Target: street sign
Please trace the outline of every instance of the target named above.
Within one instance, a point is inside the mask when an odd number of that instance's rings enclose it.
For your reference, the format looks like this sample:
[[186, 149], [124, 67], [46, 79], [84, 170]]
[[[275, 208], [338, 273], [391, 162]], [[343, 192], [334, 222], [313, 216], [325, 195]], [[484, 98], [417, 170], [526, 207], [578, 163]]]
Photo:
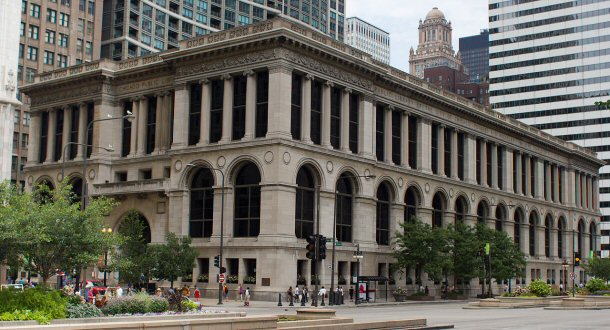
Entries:
[[575, 273], [573, 272], [572, 271], [569, 275], [569, 278], [572, 280], [574, 280], [576, 277]]
[[225, 282], [225, 274], [222, 274], [222, 272], [219, 276], [219, 283], [222, 284]]

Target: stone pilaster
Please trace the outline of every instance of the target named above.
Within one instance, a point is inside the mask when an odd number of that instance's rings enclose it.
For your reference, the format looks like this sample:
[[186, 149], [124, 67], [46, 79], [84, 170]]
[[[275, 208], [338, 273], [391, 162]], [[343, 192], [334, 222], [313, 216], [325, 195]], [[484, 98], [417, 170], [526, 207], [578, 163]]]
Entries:
[[71, 115], [72, 111], [71, 107], [67, 106], [63, 108], [63, 113], [64, 117], [62, 135], [62, 146], [61, 153], [60, 162], [64, 160], [64, 159], [68, 160], [70, 159], [69, 150], [73, 147], [78, 147], [73, 145], [72, 145], [64, 151], [64, 147], [70, 140], [71, 127], [72, 117]]
[[203, 79], [200, 81], [202, 94], [201, 97], [201, 105], [200, 128], [200, 139], [198, 145], [203, 146], [210, 144], [210, 130], [211, 106], [212, 84], [208, 79]]
[[232, 124], [233, 105], [234, 83], [232, 76], [228, 74], [221, 76], [224, 82], [223, 107], [222, 130], [222, 134], [221, 138], [220, 143], [227, 143], [231, 141], [232, 137]]
[[158, 154], [161, 149], [161, 138], [163, 125], [167, 125], [162, 120], [163, 116], [163, 112], [166, 111], [163, 106], [163, 92], [156, 95], [155, 128], [155, 134], [154, 149], [153, 153]]
[[375, 158], [374, 145], [375, 147], [375, 127], [374, 123], [375, 117], [375, 108], [372, 97], [368, 96], [365, 96], [360, 99], [358, 136], [359, 142], [359, 153], [366, 158], [373, 159]]
[[465, 135], [464, 162], [465, 181], [470, 184], [476, 184], [476, 149], [477, 145], [476, 143], [476, 139], [471, 133], [466, 133]]
[[[147, 130], [148, 112], [148, 108], [149, 104], [148, 97], [142, 97], [139, 101], [138, 125], [137, 132], [137, 145], [136, 156], [142, 156], [146, 154]], [[188, 124], [186, 128], [188, 131]], [[187, 120], [188, 122], [188, 115]]]
[[39, 159], [40, 149], [41, 123], [41, 112], [37, 112], [35, 113], [31, 113], [31, 117], [29, 133], [29, 140], [30, 142], [28, 146], [27, 161], [28, 165], [33, 165], [44, 161], [44, 159]]
[[532, 172], [530, 156], [528, 155], [523, 155], [523, 156], [525, 160], [525, 169], [523, 169], [525, 172], [525, 180], [524, 195], [528, 197], [532, 195], [531, 178], [531, 170]]
[[[257, 81], [255, 71], [249, 70], [243, 73], [247, 77], [246, 98], [246, 111], [245, 134], [242, 140], [249, 140], [254, 138], [255, 130], [256, 99]], [[203, 85], [202, 88], [203, 91]]]
[[417, 155], [418, 161], [417, 165], [419, 170], [425, 173], [432, 173], [431, 164], [431, 123], [428, 119], [424, 118], [419, 118], [418, 123], [418, 146]]
[[454, 128], [454, 129], [451, 130], [451, 177], [455, 180], [459, 180], [458, 170], [459, 166], [458, 161], [459, 163], [458, 152], [458, 142], [459, 144], [458, 130]]
[[[133, 98], [132, 101], [132, 113], [134, 118], [131, 124], [130, 148], [130, 152], [128, 157], [133, 157], [136, 155], [138, 134], [139, 122], [140, 111], [139, 98]], [[81, 112], [81, 117], [85, 117], [86, 113]], [[80, 120], [81, 123], [86, 122], [86, 119], [78, 117], [85, 120]], [[80, 127], [79, 132], [80, 134]], [[83, 140], [84, 142], [84, 137]]]
[[487, 187], [489, 187], [490, 182], [488, 182], [487, 165], [487, 147], [488, 141], [484, 140], [480, 140], [480, 156], [481, 160], [480, 163], [481, 169], [480, 173], [481, 177], [481, 182], [482, 186]]
[[53, 162], [54, 160], [55, 140], [55, 136], [57, 121], [57, 110], [51, 110], [48, 117], [47, 146], [47, 150], [45, 163]]
[[188, 84], [182, 84], [177, 86], [176, 85], [174, 101], [174, 121], [173, 138], [172, 149], [176, 149], [185, 148], [188, 144], [188, 117], [190, 105], [190, 89]]
[[491, 143], [491, 149], [490, 147], [491, 155], [490, 154], [491, 162], [491, 187], [495, 189], [499, 189], [498, 180], [498, 145], [495, 143]]
[[445, 176], [445, 142], [444, 138], [445, 132], [445, 125], [438, 125], [437, 128], [437, 174], [441, 176]]
[[513, 157], [515, 157], [516, 172], [515, 170], [515, 172], [517, 177], [516, 177], [515, 181], [516, 185], [514, 188], [516, 194], [523, 194], [524, 192], [522, 184], [522, 170], [523, 172], [522, 163], [522, 154], [520, 153], [516, 150], [514, 150], [513, 153]]
[[514, 173], [513, 169], [514, 163], [513, 157], [514, 153], [507, 147], [503, 147], [503, 155], [502, 159], [503, 165], [503, 173], [501, 174], [504, 185], [504, 191], [510, 193], [514, 193], [514, 176], [513, 178]]
[[341, 137], [340, 141], [341, 145], [341, 150], [345, 152], [350, 153], [349, 142], [349, 121], [350, 111], [349, 113], [350, 105], [350, 97], [351, 89], [344, 88], [342, 92], [341, 111]]
[[535, 183], [536, 181], [536, 194], [535, 198], [542, 200], [546, 199], [545, 198], [544, 189], [545, 182], [544, 181], [544, 172], [545, 170], [544, 161], [538, 158], [537, 158], [535, 163], [534, 165], [536, 168]]
[[301, 132], [301, 140], [308, 144], [312, 144], [311, 135], [311, 105], [312, 101], [311, 98], [312, 82], [315, 76], [308, 74], [303, 78], [302, 89], [302, 100], [301, 125], [302, 123]]
[[331, 82], [327, 82], [323, 85], [322, 98], [322, 122], [321, 143], [322, 147], [328, 148], [332, 148], [330, 139], [331, 119], [331, 90], [335, 85]]
[[277, 66], [269, 69], [269, 93], [268, 116], [268, 130], [267, 137], [272, 138], [279, 137], [288, 139], [292, 139], [290, 126], [291, 120], [291, 101], [292, 79], [292, 69], [282, 66]]
[[393, 152], [392, 147], [392, 113], [393, 107], [389, 106], [385, 108], [384, 121], [385, 119], [384, 126], [384, 140], [385, 138], [384, 145], [384, 161], [389, 164], [393, 164], [392, 153]]

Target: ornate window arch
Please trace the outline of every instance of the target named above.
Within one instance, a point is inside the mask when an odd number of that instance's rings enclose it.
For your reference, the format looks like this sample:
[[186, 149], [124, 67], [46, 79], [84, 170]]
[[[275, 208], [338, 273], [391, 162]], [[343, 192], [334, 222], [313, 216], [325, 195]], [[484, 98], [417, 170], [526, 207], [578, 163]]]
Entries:
[[295, 234], [297, 238], [305, 238], [314, 233], [315, 203], [315, 177], [312, 169], [308, 166], [303, 166], [298, 170], [296, 181], [297, 186], [296, 193], [295, 220]]
[[352, 242], [353, 207], [354, 187], [353, 180], [349, 173], [342, 173], [336, 183], [336, 229], [336, 240], [344, 242]]
[[382, 245], [389, 245], [390, 229], [391, 197], [391, 188], [387, 182], [382, 182], [379, 186], [377, 190], [376, 196], [377, 200], [376, 207], [376, 240], [377, 244]]
[[199, 168], [192, 178], [190, 186], [190, 201], [189, 224], [189, 235], [194, 238], [207, 237], [211, 237], [213, 228], [214, 192], [214, 178], [210, 169], [206, 168]]
[[456, 199], [454, 208], [455, 214], [455, 224], [460, 223], [464, 223], [466, 215], [467, 215], [468, 211], [468, 203], [465, 197], [464, 196], [460, 196]]
[[418, 215], [418, 209], [421, 204], [421, 198], [419, 193], [416, 187], [412, 186], [406, 190], [404, 201], [405, 205], [404, 212], [404, 222], [410, 222], [414, 220]]
[[441, 192], [437, 192], [433, 198], [432, 206], [433, 210], [432, 215], [432, 227], [443, 227], [443, 219], [446, 211], [446, 207], [447, 203], [445, 197]]
[[261, 194], [261, 189], [260, 185], [261, 177], [259, 169], [254, 163], [248, 162], [239, 169], [235, 177], [234, 210], [234, 237], [255, 237], [259, 235], [260, 231], [260, 216]]

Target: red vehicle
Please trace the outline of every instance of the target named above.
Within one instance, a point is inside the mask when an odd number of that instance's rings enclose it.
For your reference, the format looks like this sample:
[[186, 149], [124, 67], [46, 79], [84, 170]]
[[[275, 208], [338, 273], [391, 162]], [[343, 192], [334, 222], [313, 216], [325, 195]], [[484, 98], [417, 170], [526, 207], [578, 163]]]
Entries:
[[90, 288], [93, 292], [94, 297], [96, 294], [104, 295], [107, 289], [103, 284], [104, 283], [100, 280], [87, 280], [86, 282], [86, 286], [90, 287]]

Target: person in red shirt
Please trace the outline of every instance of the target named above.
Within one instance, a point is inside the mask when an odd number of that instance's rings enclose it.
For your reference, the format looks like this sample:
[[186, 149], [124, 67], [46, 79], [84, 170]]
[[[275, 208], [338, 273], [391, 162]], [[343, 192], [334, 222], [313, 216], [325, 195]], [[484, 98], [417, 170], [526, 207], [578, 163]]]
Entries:
[[198, 288], [196, 287], [194, 292], [194, 296], [197, 302], [199, 302], [200, 294], [200, 292]]

